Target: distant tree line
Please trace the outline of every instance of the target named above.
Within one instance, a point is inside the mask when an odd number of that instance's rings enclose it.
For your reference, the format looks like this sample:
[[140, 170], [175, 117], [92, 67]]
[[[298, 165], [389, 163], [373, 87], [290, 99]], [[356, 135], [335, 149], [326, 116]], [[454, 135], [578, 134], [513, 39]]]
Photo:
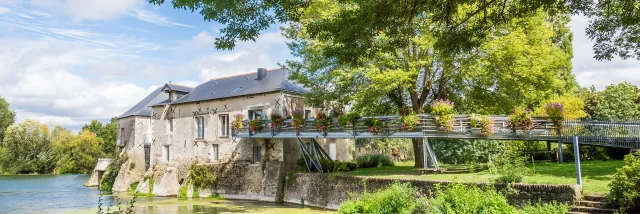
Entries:
[[29, 119], [14, 125], [16, 113], [9, 109], [9, 105], [5, 98], [0, 98], [0, 173], [7, 174], [45, 174], [54, 173], [58, 174], [71, 173], [90, 173], [93, 169], [98, 158], [115, 156], [115, 150], [117, 126], [117, 118], [112, 118], [109, 124], [104, 124], [94, 119], [90, 124], [84, 125], [78, 134], [59, 126], [49, 129], [48, 125]]

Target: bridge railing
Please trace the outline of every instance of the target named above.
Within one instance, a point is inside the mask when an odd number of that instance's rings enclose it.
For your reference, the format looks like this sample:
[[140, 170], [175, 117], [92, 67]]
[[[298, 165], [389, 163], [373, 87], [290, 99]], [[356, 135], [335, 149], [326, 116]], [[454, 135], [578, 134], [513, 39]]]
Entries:
[[[355, 120], [349, 125], [341, 126], [338, 122], [337, 118], [329, 118], [330, 124], [330, 128], [323, 132], [316, 130], [314, 118], [306, 119], [303, 127], [297, 130], [293, 127], [291, 119], [285, 120], [283, 125], [276, 127], [272, 125], [270, 120], [261, 120], [264, 128], [257, 132], [251, 132], [248, 127], [250, 125], [248, 120], [243, 121], [243, 128], [239, 130], [233, 130], [232, 134], [236, 137], [272, 138], [281, 137], [308, 137], [347, 138], [405, 138], [422, 137], [426, 136], [434, 138], [440, 137], [445, 138], [453, 137], [460, 138], [516, 139], [554, 139], [558, 136], [558, 131], [547, 118], [537, 117], [533, 118], [534, 126], [531, 130], [525, 131], [511, 129], [507, 122], [509, 117], [505, 116], [489, 116], [494, 122], [494, 129], [490, 136], [485, 136], [481, 135], [478, 128], [470, 127], [471, 115], [458, 115], [454, 116], [454, 121], [453, 130], [449, 131], [443, 131], [432, 115], [424, 114], [419, 116], [419, 119], [415, 129], [411, 130], [403, 130], [401, 116], [382, 116], [362, 117]], [[370, 118], [375, 118], [382, 124], [379, 131], [375, 133], [371, 132], [364, 122]]]

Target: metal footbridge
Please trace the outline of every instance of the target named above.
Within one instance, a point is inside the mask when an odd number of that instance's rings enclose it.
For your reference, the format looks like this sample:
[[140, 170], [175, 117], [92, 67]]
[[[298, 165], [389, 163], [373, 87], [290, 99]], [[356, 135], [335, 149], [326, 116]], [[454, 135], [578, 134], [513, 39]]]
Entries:
[[[255, 138], [259, 139], [274, 138], [298, 138], [303, 139], [316, 138], [351, 139], [368, 138], [431, 138], [464, 139], [509, 140], [542, 141], [571, 142], [574, 136], [578, 137], [580, 144], [621, 148], [640, 149], [640, 122], [627, 122], [593, 121], [586, 120], [578, 121], [564, 121], [562, 129], [558, 129], [548, 118], [540, 117], [533, 117], [534, 127], [528, 131], [512, 130], [508, 123], [508, 116], [489, 116], [494, 122], [493, 132], [488, 136], [481, 135], [478, 128], [470, 127], [471, 115], [458, 115], [454, 116], [455, 123], [452, 131], [442, 131], [432, 115], [419, 115], [419, 119], [415, 129], [403, 131], [400, 116], [386, 116], [364, 117], [354, 120], [352, 124], [342, 128], [338, 123], [336, 118], [331, 118], [331, 127], [325, 132], [318, 132], [314, 125], [315, 119], [306, 119], [304, 127], [297, 131], [291, 126], [291, 120], [285, 120], [284, 125], [273, 127], [270, 120], [263, 120], [263, 129], [255, 133], [248, 130], [248, 121], [243, 121], [243, 128], [239, 130], [234, 130], [232, 134], [234, 138]], [[381, 130], [376, 134], [370, 132], [364, 122], [368, 118], [375, 118], [382, 122]]]
[[[574, 143], [574, 151], [580, 145], [587, 145], [634, 149], [640, 149], [640, 122], [623, 122], [580, 120], [563, 122], [562, 128], [555, 127], [549, 118], [537, 117], [533, 118], [534, 125], [532, 129], [525, 131], [512, 129], [508, 123], [508, 116], [489, 116], [494, 122], [493, 130], [490, 135], [482, 135], [479, 128], [471, 127], [471, 115], [454, 115], [454, 125], [452, 131], [442, 131], [434, 116], [426, 114], [421, 114], [414, 130], [403, 130], [401, 116], [384, 116], [362, 117], [351, 121], [350, 125], [340, 126], [336, 118], [329, 119], [331, 124], [326, 131], [320, 132], [315, 127], [315, 118], [306, 119], [303, 127], [296, 130], [292, 125], [292, 120], [286, 120], [280, 126], [273, 126], [269, 120], [261, 120], [264, 128], [259, 131], [252, 132], [247, 128], [250, 121], [243, 121], [243, 128], [232, 132], [233, 138], [244, 138], [263, 139], [282, 138], [297, 139], [310, 172], [314, 168], [320, 171], [319, 164], [314, 164], [314, 159], [327, 158], [325, 153], [313, 139], [320, 138], [343, 139], [382, 138], [416, 138], [423, 139], [424, 157], [429, 156], [438, 170], [437, 160], [429, 143], [429, 139], [470, 139], [503, 140], [548, 141], [560, 143]], [[375, 118], [383, 124], [377, 133], [371, 133], [365, 123], [368, 118]], [[304, 146], [303, 139], [308, 139], [312, 142]]]

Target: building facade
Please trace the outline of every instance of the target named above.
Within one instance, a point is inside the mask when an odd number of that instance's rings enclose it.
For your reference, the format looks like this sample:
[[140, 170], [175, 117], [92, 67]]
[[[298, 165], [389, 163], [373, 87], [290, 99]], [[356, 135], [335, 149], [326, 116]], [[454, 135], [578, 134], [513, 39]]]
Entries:
[[[247, 119], [268, 119], [270, 114], [275, 113], [288, 117], [293, 109], [303, 109], [308, 117], [312, 117], [319, 109], [305, 105], [303, 95], [307, 90], [288, 80], [288, 72], [285, 68], [272, 70], [260, 69], [255, 72], [227, 77], [212, 79], [194, 88], [187, 87], [169, 83], [153, 92], [137, 105], [119, 118], [118, 141], [118, 150], [128, 159], [122, 165], [113, 187], [113, 191], [126, 191], [132, 183], [139, 182], [137, 191], [150, 192], [157, 196], [175, 196], [189, 175], [189, 169], [195, 164], [210, 164], [243, 163], [257, 169], [264, 169], [263, 165], [269, 162], [279, 163], [283, 171], [294, 170], [301, 153], [296, 139], [245, 139], [233, 138], [231, 125], [234, 120], [234, 115], [241, 114]], [[349, 160], [351, 156], [348, 140], [338, 140], [316, 139], [323, 149], [334, 156], [333, 160]]]

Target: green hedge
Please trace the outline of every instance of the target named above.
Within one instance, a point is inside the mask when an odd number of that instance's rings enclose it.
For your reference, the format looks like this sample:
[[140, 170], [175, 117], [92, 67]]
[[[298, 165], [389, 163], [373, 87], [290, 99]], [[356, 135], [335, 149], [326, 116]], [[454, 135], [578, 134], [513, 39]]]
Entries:
[[385, 166], [393, 166], [394, 164], [393, 160], [388, 155], [380, 154], [374, 154], [372, 155], [368, 155], [360, 156], [356, 158], [357, 166], [359, 168], [367, 168]]

